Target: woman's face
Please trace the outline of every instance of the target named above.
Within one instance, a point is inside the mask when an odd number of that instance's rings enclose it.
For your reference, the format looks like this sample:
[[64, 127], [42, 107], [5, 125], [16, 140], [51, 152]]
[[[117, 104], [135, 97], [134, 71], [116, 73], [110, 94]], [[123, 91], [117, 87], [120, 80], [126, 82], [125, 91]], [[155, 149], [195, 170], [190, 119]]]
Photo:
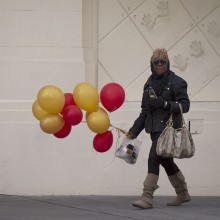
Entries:
[[162, 58], [157, 58], [159, 59], [154, 59], [153, 61], [153, 65], [155, 72], [159, 75], [160, 75], [164, 74], [167, 70], [167, 60], [166, 60]]
[[153, 54], [152, 59], [151, 57], [151, 61], [153, 64], [154, 71], [159, 75], [161, 75], [165, 73], [167, 71], [168, 67], [168, 56], [166, 50], [162, 49], [160, 49], [156, 50]]

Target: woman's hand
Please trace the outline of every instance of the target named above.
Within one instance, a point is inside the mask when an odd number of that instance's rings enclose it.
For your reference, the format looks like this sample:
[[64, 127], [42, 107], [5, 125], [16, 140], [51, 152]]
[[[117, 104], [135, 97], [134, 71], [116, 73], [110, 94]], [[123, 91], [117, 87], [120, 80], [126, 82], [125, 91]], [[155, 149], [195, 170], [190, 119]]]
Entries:
[[136, 138], [136, 136], [132, 133], [130, 132], [128, 132], [125, 134], [127, 138], [128, 137], [129, 139], [133, 139], [132, 140]]

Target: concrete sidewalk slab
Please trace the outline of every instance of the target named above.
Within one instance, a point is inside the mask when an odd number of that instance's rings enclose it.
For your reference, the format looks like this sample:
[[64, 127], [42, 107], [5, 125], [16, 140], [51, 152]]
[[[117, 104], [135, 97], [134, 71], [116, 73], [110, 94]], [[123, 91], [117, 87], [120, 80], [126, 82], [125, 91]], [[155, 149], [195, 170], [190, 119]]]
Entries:
[[108, 220], [130, 220], [134, 219], [141, 220], [145, 219], [156, 220], [175, 220], [179, 219], [184, 220], [220, 220], [220, 197], [192, 197], [192, 201], [177, 207], [167, 207], [165, 203], [171, 199], [171, 197], [154, 197], [154, 209], [142, 210], [134, 207], [130, 204], [139, 197], [131, 196], [39, 196], [18, 196], [0, 195], [0, 220], [91, 220], [95, 219]]

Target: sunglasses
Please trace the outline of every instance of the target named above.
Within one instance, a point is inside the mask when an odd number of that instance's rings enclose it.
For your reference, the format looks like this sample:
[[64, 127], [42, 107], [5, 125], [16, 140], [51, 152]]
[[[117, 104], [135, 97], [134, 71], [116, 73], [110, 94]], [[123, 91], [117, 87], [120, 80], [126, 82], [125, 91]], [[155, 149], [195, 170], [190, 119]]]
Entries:
[[156, 60], [152, 63], [157, 66], [157, 65], [162, 64], [160, 65], [165, 65], [166, 63], [166, 61], [164, 60]]

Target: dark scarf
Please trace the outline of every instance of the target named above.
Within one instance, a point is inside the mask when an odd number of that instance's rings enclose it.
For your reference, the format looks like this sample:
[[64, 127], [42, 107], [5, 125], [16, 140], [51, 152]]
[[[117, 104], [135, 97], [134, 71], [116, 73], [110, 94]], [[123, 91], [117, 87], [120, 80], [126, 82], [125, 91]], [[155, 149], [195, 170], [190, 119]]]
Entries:
[[168, 73], [167, 72], [163, 73], [165, 74], [159, 75], [155, 73], [152, 73], [151, 77], [150, 75], [150, 84], [154, 90], [157, 96], [161, 96], [162, 93], [167, 81], [167, 77]]
[[158, 75], [154, 70], [152, 62], [151, 65], [151, 69], [152, 73], [149, 79], [150, 84], [154, 90], [157, 96], [161, 96], [164, 88], [167, 82], [168, 74], [170, 72], [169, 67], [169, 61], [168, 63], [168, 67], [167, 71], [163, 74], [162, 75]]

